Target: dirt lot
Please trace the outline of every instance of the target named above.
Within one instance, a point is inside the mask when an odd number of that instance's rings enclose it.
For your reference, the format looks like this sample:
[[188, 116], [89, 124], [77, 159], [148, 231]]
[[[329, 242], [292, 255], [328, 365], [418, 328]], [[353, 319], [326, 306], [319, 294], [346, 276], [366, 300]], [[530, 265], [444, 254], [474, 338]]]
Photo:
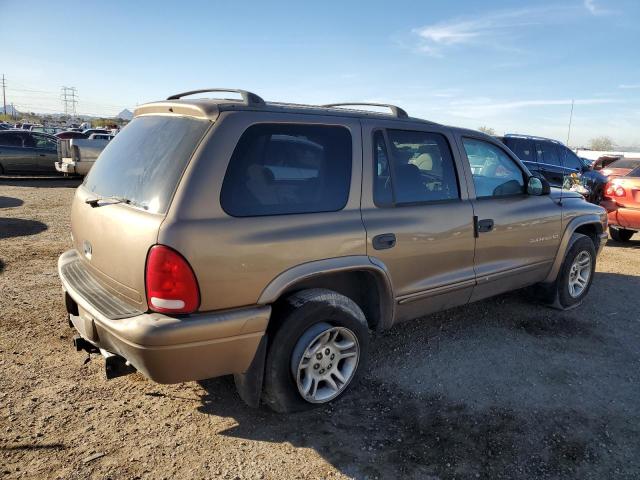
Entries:
[[0, 473], [1, 478], [270, 478], [640, 478], [640, 239], [625, 246], [609, 242], [600, 258], [592, 291], [582, 308], [562, 313], [529, 303], [526, 294], [517, 292], [399, 326], [373, 339], [373, 360], [362, 384], [335, 405], [288, 417], [244, 407], [228, 378], [168, 386], [156, 385], [138, 374], [109, 381], [104, 379], [102, 358], [95, 357], [85, 364], [86, 354], [76, 353], [71, 344], [72, 332], [67, 326], [56, 269], [57, 256], [70, 246], [68, 208], [77, 182], [66, 180], [0, 180]]

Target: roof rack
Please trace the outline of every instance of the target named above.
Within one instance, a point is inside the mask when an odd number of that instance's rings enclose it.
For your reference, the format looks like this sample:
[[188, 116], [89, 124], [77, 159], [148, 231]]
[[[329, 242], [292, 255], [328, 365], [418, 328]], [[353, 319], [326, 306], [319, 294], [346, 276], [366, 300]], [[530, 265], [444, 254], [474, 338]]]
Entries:
[[564, 145], [563, 143], [557, 140], [544, 137], [530, 135], [520, 134], [516, 134], [508, 133], [504, 135], [504, 137], [517, 138], [524, 138], [534, 140], [539, 140], [548, 141], [559, 144], [560, 145]]
[[364, 102], [360, 103], [337, 103], [321, 105], [321, 107], [331, 108], [334, 107], [359, 106], [387, 107], [390, 110], [392, 115], [398, 118], [408, 118], [407, 112], [403, 109], [397, 106], [389, 104], [375, 103], [371, 103]]
[[203, 89], [189, 91], [173, 95], [168, 97], [167, 100], [174, 100], [182, 98], [182, 97], [200, 93], [213, 92], [230, 92], [240, 94], [245, 105], [250, 106], [265, 106], [265, 101], [261, 97], [251, 92], [245, 90], [237, 89], [215, 88], [209, 88]]

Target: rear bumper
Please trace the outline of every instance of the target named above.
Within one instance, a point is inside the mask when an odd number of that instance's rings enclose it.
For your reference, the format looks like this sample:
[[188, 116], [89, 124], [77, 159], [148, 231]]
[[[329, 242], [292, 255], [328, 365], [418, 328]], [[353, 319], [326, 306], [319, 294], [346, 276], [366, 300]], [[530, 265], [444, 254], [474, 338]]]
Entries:
[[76, 166], [75, 162], [69, 162], [71, 163], [63, 162], [55, 162], [55, 169], [59, 172], [66, 174], [75, 174], [76, 172]]
[[63, 273], [62, 267], [68, 262], [77, 261], [77, 253], [72, 250], [62, 255], [57, 265], [66, 297], [66, 303], [70, 321], [81, 336], [99, 348], [121, 356], [149, 378], [160, 383], [175, 383], [209, 378], [222, 375], [243, 373], [249, 368], [261, 340], [265, 333], [271, 310], [271, 306], [259, 306], [228, 311], [193, 315], [182, 317], [172, 317], [156, 313], [142, 313], [126, 318], [110, 319], [85, 298]]
[[608, 212], [608, 224], [618, 227], [621, 227], [632, 230], [640, 230], [640, 209], [618, 207]]

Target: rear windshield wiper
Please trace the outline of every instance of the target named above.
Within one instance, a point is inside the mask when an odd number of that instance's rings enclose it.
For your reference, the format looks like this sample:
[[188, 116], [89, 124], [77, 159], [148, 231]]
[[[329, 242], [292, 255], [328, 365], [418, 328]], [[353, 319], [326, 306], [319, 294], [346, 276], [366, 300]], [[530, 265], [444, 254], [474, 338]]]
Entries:
[[[119, 196], [99, 196], [101, 197], [88, 198], [84, 202], [94, 208], [104, 205], [109, 205], [121, 203], [137, 206], [142, 208], [146, 210], [148, 207], [144, 205], [137, 204], [136, 202], [125, 197]], [[109, 203], [101, 204], [102, 201], [109, 201]]]

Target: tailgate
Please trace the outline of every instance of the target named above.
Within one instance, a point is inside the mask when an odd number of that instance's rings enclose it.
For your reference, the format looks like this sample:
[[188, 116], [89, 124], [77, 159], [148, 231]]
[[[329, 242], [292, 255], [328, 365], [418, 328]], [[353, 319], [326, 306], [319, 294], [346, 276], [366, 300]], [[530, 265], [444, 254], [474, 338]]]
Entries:
[[123, 204], [104, 204], [95, 208], [85, 203], [86, 199], [96, 197], [82, 186], [77, 189], [72, 208], [72, 229], [74, 246], [89, 273], [106, 288], [123, 300], [138, 308], [146, 310], [146, 304], [144, 278], [147, 252], [156, 242], [160, 225], [165, 216], [151, 213], [135, 207]]

